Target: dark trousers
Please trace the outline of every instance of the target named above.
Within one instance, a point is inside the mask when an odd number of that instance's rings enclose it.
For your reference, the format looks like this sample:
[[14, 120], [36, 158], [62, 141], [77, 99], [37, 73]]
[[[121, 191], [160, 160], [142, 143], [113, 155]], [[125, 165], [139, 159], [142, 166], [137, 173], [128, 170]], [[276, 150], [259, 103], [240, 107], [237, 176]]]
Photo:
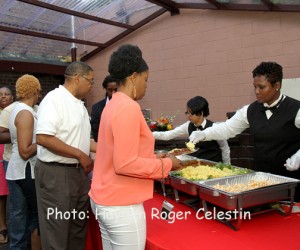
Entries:
[[[28, 230], [29, 224], [31, 220], [31, 215], [29, 211], [26, 199], [22, 190], [20, 186], [13, 180], [7, 180], [9, 188], [9, 194], [8, 198], [9, 202], [9, 250], [27, 250], [27, 243], [30, 243], [30, 241], [27, 242], [27, 239], [30, 234]], [[7, 171], [8, 161], [4, 161], [5, 171]]]
[[90, 182], [88, 178], [81, 167], [77, 168], [73, 167], [57, 166], [53, 163], [49, 164], [37, 160], [35, 171], [36, 190], [37, 196], [41, 238], [42, 246], [43, 250], [67, 250], [72, 249], [77, 250], [83, 250], [85, 247], [87, 229], [89, 201], [88, 192], [90, 188]]
[[21, 189], [26, 200], [29, 218], [26, 219], [29, 223], [29, 228], [30, 232], [33, 232], [34, 230], [39, 228], [38, 214], [37, 203], [37, 198], [36, 194], [35, 181], [31, 176], [31, 166], [29, 162], [28, 162], [26, 166], [25, 175], [25, 179], [17, 180], [15, 180], [15, 182]]

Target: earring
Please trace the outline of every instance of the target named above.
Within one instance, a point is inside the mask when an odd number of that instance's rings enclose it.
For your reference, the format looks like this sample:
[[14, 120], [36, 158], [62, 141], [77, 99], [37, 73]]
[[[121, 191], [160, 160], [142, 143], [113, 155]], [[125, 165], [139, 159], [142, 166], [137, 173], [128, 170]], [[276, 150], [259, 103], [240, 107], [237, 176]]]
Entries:
[[277, 92], [279, 89], [276, 89]]
[[136, 100], [136, 88], [135, 83], [131, 78], [131, 81], [134, 87], [133, 92], [133, 99]]
[[133, 92], [134, 90], [133, 97], [135, 101], [136, 99], [136, 88], [134, 83], [134, 88]]

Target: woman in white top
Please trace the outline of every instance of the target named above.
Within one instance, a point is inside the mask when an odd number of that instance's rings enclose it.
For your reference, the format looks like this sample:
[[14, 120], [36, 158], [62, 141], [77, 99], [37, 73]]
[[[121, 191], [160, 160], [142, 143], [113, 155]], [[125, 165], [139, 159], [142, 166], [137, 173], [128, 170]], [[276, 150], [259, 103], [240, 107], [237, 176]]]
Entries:
[[[36, 160], [36, 153], [37, 149], [35, 132], [36, 118], [36, 114], [32, 107], [38, 102], [40, 95], [41, 87], [38, 79], [31, 75], [24, 75], [18, 79], [16, 83], [16, 94], [18, 101], [11, 113], [9, 123], [9, 127], [12, 145], [12, 154], [8, 166], [6, 175], [6, 179], [15, 181], [16, 184], [19, 185], [27, 202], [27, 208], [30, 215], [28, 219], [29, 230], [31, 231], [31, 245], [32, 249], [41, 249], [38, 228], [39, 227], [38, 220], [37, 206], [35, 186], [34, 175], [34, 168]], [[24, 210], [19, 212], [24, 213]]]

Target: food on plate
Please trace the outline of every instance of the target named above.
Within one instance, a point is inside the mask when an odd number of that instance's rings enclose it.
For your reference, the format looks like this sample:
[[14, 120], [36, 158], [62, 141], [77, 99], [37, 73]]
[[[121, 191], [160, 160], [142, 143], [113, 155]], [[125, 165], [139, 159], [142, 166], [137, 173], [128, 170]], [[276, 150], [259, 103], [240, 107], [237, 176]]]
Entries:
[[245, 168], [241, 168], [233, 167], [232, 165], [228, 164], [220, 163], [216, 163], [218, 164], [211, 166], [205, 165], [191, 166], [187, 166], [186, 168], [170, 173], [174, 176], [178, 176], [194, 181], [206, 180], [210, 179], [219, 178], [236, 175], [249, 173], [252, 171], [250, 170]]
[[174, 149], [170, 151], [169, 150], [169, 154], [171, 154], [175, 156], [181, 155], [182, 154], [186, 154], [193, 153], [193, 151], [187, 148], [179, 148], [181, 149], [176, 148]]
[[196, 150], [195, 149], [195, 144], [191, 142], [187, 142], [186, 144], [187, 148], [191, 150], [192, 151]]
[[233, 184], [223, 185], [217, 184], [213, 186], [215, 188], [224, 191], [232, 193], [237, 193], [246, 191], [254, 189], [268, 186], [273, 185], [278, 183], [266, 180], [251, 180], [250, 182], [244, 183]]

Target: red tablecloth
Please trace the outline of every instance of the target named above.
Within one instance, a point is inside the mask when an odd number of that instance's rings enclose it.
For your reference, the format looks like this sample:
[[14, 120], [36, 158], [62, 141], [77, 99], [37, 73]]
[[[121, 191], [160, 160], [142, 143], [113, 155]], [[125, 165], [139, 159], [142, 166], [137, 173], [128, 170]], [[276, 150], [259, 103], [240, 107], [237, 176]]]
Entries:
[[[300, 249], [300, 239], [299, 235], [300, 227], [300, 214], [293, 214], [290, 216], [283, 216], [275, 211], [253, 216], [250, 220], [244, 220], [239, 231], [234, 231], [227, 226], [217, 221], [204, 219], [196, 217], [196, 211], [182, 204], [177, 203], [173, 200], [167, 200], [175, 206], [173, 212], [188, 212], [186, 219], [176, 220], [172, 223], [165, 220], [156, 218], [152, 216], [156, 209], [160, 210], [164, 197], [155, 193], [154, 198], [145, 202], [144, 204], [147, 217], [147, 235], [146, 250], [178, 250], [219, 249], [229, 250], [242, 249], [246, 249], [263, 250], [268, 249], [277, 250], [281, 249], [296, 250]], [[101, 249], [100, 243], [98, 238], [100, 237], [98, 224], [90, 218], [89, 231], [87, 241], [87, 250], [96, 250]]]
[[89, 214], [88, 229], [86, 241], [86, 245], [85, 249], [88, 250], [102, 250], [102, 243], [101, 238], [99, 225], [97, 220], [96, 220], [94, 215], [91, 209], [90, 208]]

